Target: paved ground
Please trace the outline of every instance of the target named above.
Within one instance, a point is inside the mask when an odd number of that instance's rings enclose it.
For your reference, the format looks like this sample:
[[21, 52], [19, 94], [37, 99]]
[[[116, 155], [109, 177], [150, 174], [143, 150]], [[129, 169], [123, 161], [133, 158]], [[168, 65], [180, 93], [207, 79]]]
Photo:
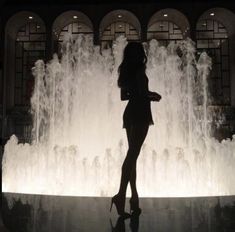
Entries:
[[9, 229], [8, 231], [3, 223], [2, 218], [2, 213], [0, 213], [0, 232], [9, 232]]
[[[3, 219], [4, 223], [9, 229], [9, 231], [24, 232], [91, 232], [104, 232], [108, 231], [123, 232], [127, 231], [136, 232], [203, 232], [235, 232], [235, 196], [223, 197], [182, 198], [141, 198], [140, 203], [143, 213], [138, 217], [128, 219], [124, 221], [119, 219], [114, 206], [112, 213], [109, 212], [110, 202], [110, 198], [76, 197], [46, 196], [32, 195], [4, 194], [3, 201]], [[129, 203], [127, 198], [126, 205], [128, 211]]]

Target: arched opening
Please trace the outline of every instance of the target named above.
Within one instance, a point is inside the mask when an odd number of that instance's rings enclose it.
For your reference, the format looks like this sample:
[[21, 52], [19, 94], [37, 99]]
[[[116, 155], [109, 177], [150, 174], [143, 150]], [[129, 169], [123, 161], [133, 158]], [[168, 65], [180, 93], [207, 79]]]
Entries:
[[72, 35], [75, 40], [78, 34], [80, 34], [89, 35], [93, 37], [93, 26], [91, 20], [83, 13], [79, 11], [67, 11], [58, 16], [55, 21], [53, 25], [53, 31], [54, 51], [56, 52], [60, 51], [60, 48], [63, 41], [67, 34], [68, 34]]
[[118, 36], [122, 35], [126, 37], [128, 41], [140, 41], [140, 36], [141, 28], [140, 23], [137, 18], [134, 14], [128, 11], [124, 10], [116, 10], [107, 14], [102, 20], [100, 26], [100, 36], [101, 48], [106, 48], [111, 47], [113, 42]]
[[32, 68], [35, 62], [39, 59], [45, 59], [45, 27], [36, 21], [29, 21], [23, 26], [19, 29], [16, 36], [15, 47], [16, 48], [15, 53], [15, 97], [14, 99], [15, 105], [29, 105], [34, 83], [34, 79], [32, 73]]
[[189, 23], [185, 15], [184, 15], [180, 12], [174, 9], [164, 9], [155, 13], [150, 19], [148, 25], [147, 36], [147, 40], [155, 39], [158, 40], [161, 45], [167, 45], [172, 41], [176, 41], [181, 40], [189, 36]]
[[78, 22], [74, 22], [72, 23], [71, 23], [64, 27], [61, 31], [58, 36], [58, 40], [61, 42], [63, 41], [65, 36], [66, 36], [67, 33], [71, 34], [75, 37], [77, 36], [75, 35], [82, 34], [93, 34], [93, 32], [90, 27], [83, 23]]
[[198, 52], [206, 51], [212, 59], [212, 70], [209, 77], [208, 81], [209, 92], [211, 96], [211, 105], [230, 105], [231, 102], [230, 97], [230, 68], [229, 63], [230, 59], [229, 52], [229, 47], [228, 34], [227, 30], [224, 25], [220, 22], [216, 20], [212, 19], [207, 19], [203, 20], [199, 20], [196, 27], [197, 48]]
[[39, 16], [31, 12], [24, 11], [16, 14], [9, 19], [6, 25], [5, 42], [5, 71], [4, 75], [6, 79], [5, 93], [5, 102], [7, 111], [9, 112], [7, 124], [8, 134], [14, 133], [19, 136], [20, 139], [29, 140], [31, 127], [30, 116], [28, 112], [31, 97], [34, 85], [34, 78], [32, 74], [32, 68], [38, 59], [45, 59], [46, 45], [46, 31], [45, 24]]
[[222, 138], [229, 136], [235, 132], [235, 126], [234, 122], [235, 118], [234, 114], [235, 98], [235, 55], [233, 51], [235, 50], [235, 29], [233, 25], [235, 24], [235, 14], [229, 10], [222, 8], [212, 8], [203, 13], [198, 19], [196, 29], [196, 42], [198, 51], [206, 50], [212, 59], [212, 70], [208, 80], [209, 84], [209, 89], [211, 97], [211, 104], [222, 111], [226, 119], [220, 127], [221, 128], [219, 133]]
[[234, 68], [235, 60], [234, 50], [235, 48], [235, 29], [233, 26], [235, 22], [235, 14], [228, 10], [223, 8], [214, 8], [208, 10], [201, 15], [197, 21], [196, 34], [197, 47], [199, 51], [202, 50], [206, 50], [212, 58], [212, 63], [213, 63], [211, 75], [209, 81], [212, 98], [213, 99], [212, 104], [216, 105], [220, 105], [227, 106], [231, 105], [235, 106], [235, 66]]

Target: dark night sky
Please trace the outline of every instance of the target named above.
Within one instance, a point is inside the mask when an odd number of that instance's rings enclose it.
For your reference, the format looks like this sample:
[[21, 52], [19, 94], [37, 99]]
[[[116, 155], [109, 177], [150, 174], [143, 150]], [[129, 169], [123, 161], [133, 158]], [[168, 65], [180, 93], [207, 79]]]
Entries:
[[[0, 4], [3, 6], [4, 5], [9, 5], [28, 4], [32, 5], [35, 4], [76, 4], [103, 3], [161, 3], [172, 2], [176, 2], [176, 0], [0, 0]], [[177, 2], [188, 2], [186, 3], [192, 2], [190, 3], [201, 2], [207, 3], [220, 4], [226, 2], [235, 2], [234, 0], [233, 1], [229, 0], [201, 0], [197, 1], [193, 0], [181, 0]]]

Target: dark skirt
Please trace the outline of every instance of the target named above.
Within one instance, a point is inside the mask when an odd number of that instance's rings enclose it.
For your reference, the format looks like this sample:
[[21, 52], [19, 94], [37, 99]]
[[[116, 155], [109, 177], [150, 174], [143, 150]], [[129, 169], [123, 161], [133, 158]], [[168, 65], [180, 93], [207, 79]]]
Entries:
[[144, 124], [153, 125], [154, 123], [152, 117], [150, 102], [149, 100], [141, 100], [135, 101], [129, 100], [129, 101], [125, 109], [123, 116], [123, 128], [126, 128], [134, 124]]

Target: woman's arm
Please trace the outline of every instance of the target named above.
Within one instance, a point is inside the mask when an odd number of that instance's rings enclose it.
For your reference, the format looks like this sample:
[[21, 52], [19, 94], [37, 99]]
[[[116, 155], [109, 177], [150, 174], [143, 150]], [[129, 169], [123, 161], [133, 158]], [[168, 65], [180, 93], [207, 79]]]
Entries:
[[153, 92], [149, 91], [148, 84], [148, 79], [145, 73], [143, 74], [144, 73], [139, 73], [139, 76], [137, 76], [138, 86], [138, 91], [139, 95], [144, 96], [142, 97], [146, 97], [151, 101], [160, 101], [161, 99], [161, 95], [156, 92]]
[[[142, 85], [138, 85], [138, 95], [141, 97], [147, 98], [151, 101], [160, 101], [162, 97], [161, 96], [161, 95], [156, 92], [149, 91], [148, 88], [147, 84], [146, 83], [142, 83]], [[126, 100], [130, 98], [130, 95], [126, 96], [123, 96], [123, 98], [129, 97], [128, 98], [123, 100]]]
[[143, 70], [139, 70], [141, 71], [137, 72], [136, 76], [137, 80], [137, 92], [139, 96], [146, 97], [148, 98], [149, 93], [148, 84], [148, 79], [146, 75]]
[[130, 96], [130, 94], [126, 88], [121, 88], [121, 99], [122, 101], [129, 100]]

